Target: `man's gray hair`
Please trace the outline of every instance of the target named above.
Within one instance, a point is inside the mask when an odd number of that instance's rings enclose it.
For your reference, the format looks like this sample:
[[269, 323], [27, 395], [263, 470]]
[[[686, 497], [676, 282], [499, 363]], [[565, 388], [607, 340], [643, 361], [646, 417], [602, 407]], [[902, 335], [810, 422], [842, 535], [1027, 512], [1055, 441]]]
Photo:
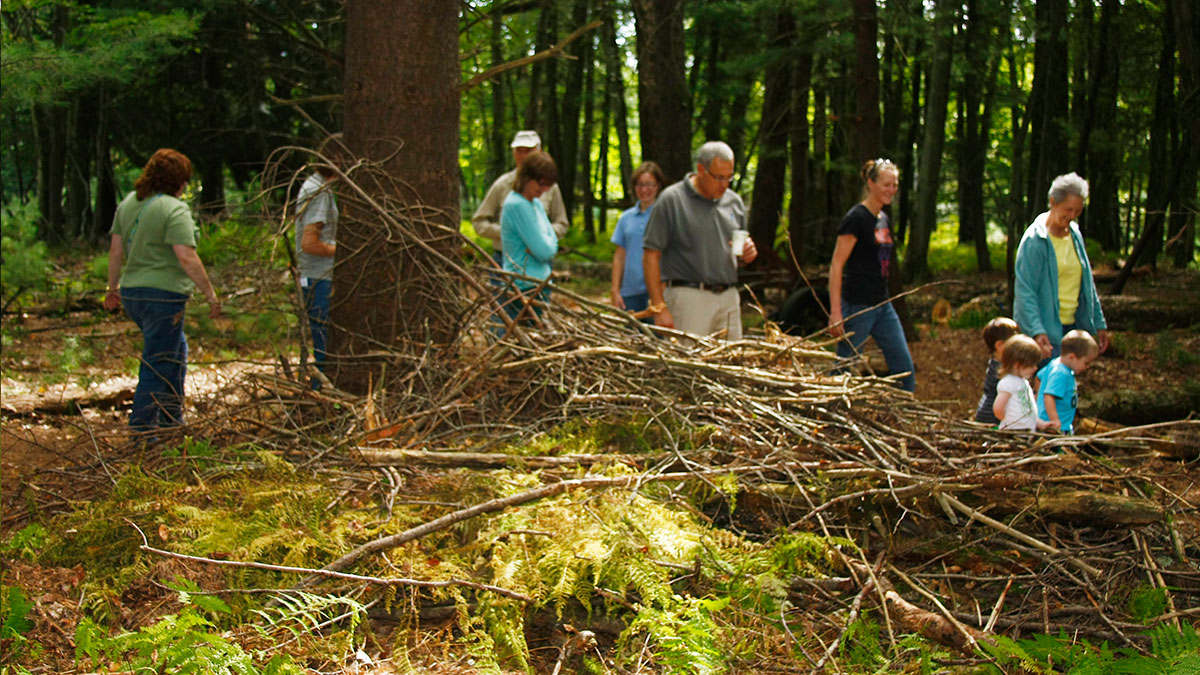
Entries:
[[1060, 203], [1067, 197], [1071, 195], [1077, 196], [1086, 202], [1089, 192], [1089, 186], [1087, 181], [1074, 172], [1064, 175], [1060, 175], [1054, 179], [1048, 193], [1048, 197], [1056, 204]]
[[700, 146], [696, 153], [696, 162], [707, 168], [711, 166], [712, 160], [719, 158], [730, 162], [734, 162], [734, 154], [732, 149], [729, 145], [722, 141], [709, 141]]

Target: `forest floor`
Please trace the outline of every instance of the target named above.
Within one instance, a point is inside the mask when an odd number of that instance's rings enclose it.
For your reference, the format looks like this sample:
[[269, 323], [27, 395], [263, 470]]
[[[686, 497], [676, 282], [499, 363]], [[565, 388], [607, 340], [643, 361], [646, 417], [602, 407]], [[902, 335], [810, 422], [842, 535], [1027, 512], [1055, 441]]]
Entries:
[[[84, 301], [80, 310], [4, 317], [5, 335], [0, 364], [3, 380], [0, 477], [4, 513], [0, 540], [5, 542], [3, 584], [22, 588], [36, 603], [36, 636], [46, 663], [74, 663], [72, 628], [79, 620], [78, 588], [88, 572], [86, 562], [74, 567], [44, 567], [21, 557], [16, 535], [32, 521], [48, 523], [53, 515], [85, 508], [89, 500], [105, 498], [117, 481], [95, 477], [109, 471], [109, 449], [129, 447], [123, 411], [136, 380], [136, 348], [140, 341], [136, 328], [121, 315], [108, 315]], [[1149, 270], [1134, 277], [1123, 297], [1101, 297], [1114, 334], [1113, 349], [1098, 360], [1080, 380], [1081, 414], [1130, 425], [1195, 417], [1200, 396], [1200, 274]], [[915, 399], [947, 420], [968, 420], [978, 399], [987, 354], [979, 337], [979, 317], [989, 318], [1000, 301], [1002, 274], [955, 279], [910, 297], [909, 308], [920, 338], [910, 345], [918, 371]], [[259, 346], [257, 358], [248, 361], [227, 320], [190, 339], [189, 402], [198, 418], [219, 414], [234, 403], [217, 397], [249, 372], [276, 373], [278, 345]], [[415, 651], [411, 666], [430, 673], [473, 673], [461, 656], [437, 666], [447, 647], [434, 641]], [[1200, 504], [1200, 476], [1193, 464], [1164, 469], [1165, 481], [1186, 504]], [[1193, 506], [1175, 524], [1187, 540], [1200, 541], [1200, 515]], [[122, 598], [127, 617], [146, 623], [154, 613], [138, 603], [136, 593]], [[932, 306], [941, 297], [957, 310], [948, 324], [935, 323], [929, 319]], [[184, 566], [163, 560], [153, 569], [156, 579], [184, 572]], [[164, 588], [143, 588], [146, 599], [161, 614]], [[343, 666], [341, 672], [394, 672], [388, 668], [373, 669], [369, 657], [354, 666]], [[534, 658], [548, 673], [554, 658]]]

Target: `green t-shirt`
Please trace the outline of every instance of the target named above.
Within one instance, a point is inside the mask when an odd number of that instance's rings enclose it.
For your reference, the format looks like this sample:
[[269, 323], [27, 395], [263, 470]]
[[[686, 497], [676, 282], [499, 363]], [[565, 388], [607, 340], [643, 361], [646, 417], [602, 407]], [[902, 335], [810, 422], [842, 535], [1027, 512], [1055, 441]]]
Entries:
[[173, 250], [173, 245], [196, 246], [198, 230], [186, 204], [174, 197], [161, 194], [151, 196], [144, 200], [137, 200], [136, 193], [132, 192], [118, 206], [111, 233], [121, 236], [125, 258], [125, 263], [120, 279], [122, 288], [147, 287], [189, 295], [195, 286], [181, 266]]

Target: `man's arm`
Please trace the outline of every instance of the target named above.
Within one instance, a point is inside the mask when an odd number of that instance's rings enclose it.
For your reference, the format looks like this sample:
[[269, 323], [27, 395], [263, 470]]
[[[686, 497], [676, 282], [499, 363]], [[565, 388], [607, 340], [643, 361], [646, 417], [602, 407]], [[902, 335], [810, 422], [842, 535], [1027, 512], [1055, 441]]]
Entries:
[[498, 244], [501, 238], [500, 215], [504, 201], [511, 189], [511, 185], [503, 185], [503, 181], [497, 179], [489, 189], [484, 199], [472, 217], [472, 224], [477, 235], [492, 240]]
[[556, 183], [549, 191], [549, 203], [547, 206], [547, 215], [557, 236], [561, 238], [566, 234], [569, 229], [570, 224], [559, 185]]
[[645, 247], [643, 255], [643, 267], [647, 289], [650, 301], [650, 310], [659, 309], [654, 314], [656, 325], [669, 328], [674, 328], [674, 319], [666, 305], [663, 294], [663, 285], [661, 277], [661, 251]]
[[331, 257], [335, 255], [336, 249], [336, 244], [330, 244], [325, 242], [320, 238], [325, 224], [323, 221], [306, 224], [301, 239], [301, 248], [302, 252], [312, 255], [324, 257]]

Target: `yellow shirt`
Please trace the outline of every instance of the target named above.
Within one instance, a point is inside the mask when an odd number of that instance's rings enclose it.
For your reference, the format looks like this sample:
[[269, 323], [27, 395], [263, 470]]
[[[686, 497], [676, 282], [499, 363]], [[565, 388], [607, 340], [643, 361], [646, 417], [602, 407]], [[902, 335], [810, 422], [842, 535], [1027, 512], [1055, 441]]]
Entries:
[[1076, 252], [1072, 238], [1068, 232], [1068, 236], [1060, 238], [1052, 234], [1048, 237], [1053, 245], [1057, 260], [1059, 312], [1060, 321], [1064, 326], [1074, 323], [1079, 301], [1082, 277], [1082, 266]]

